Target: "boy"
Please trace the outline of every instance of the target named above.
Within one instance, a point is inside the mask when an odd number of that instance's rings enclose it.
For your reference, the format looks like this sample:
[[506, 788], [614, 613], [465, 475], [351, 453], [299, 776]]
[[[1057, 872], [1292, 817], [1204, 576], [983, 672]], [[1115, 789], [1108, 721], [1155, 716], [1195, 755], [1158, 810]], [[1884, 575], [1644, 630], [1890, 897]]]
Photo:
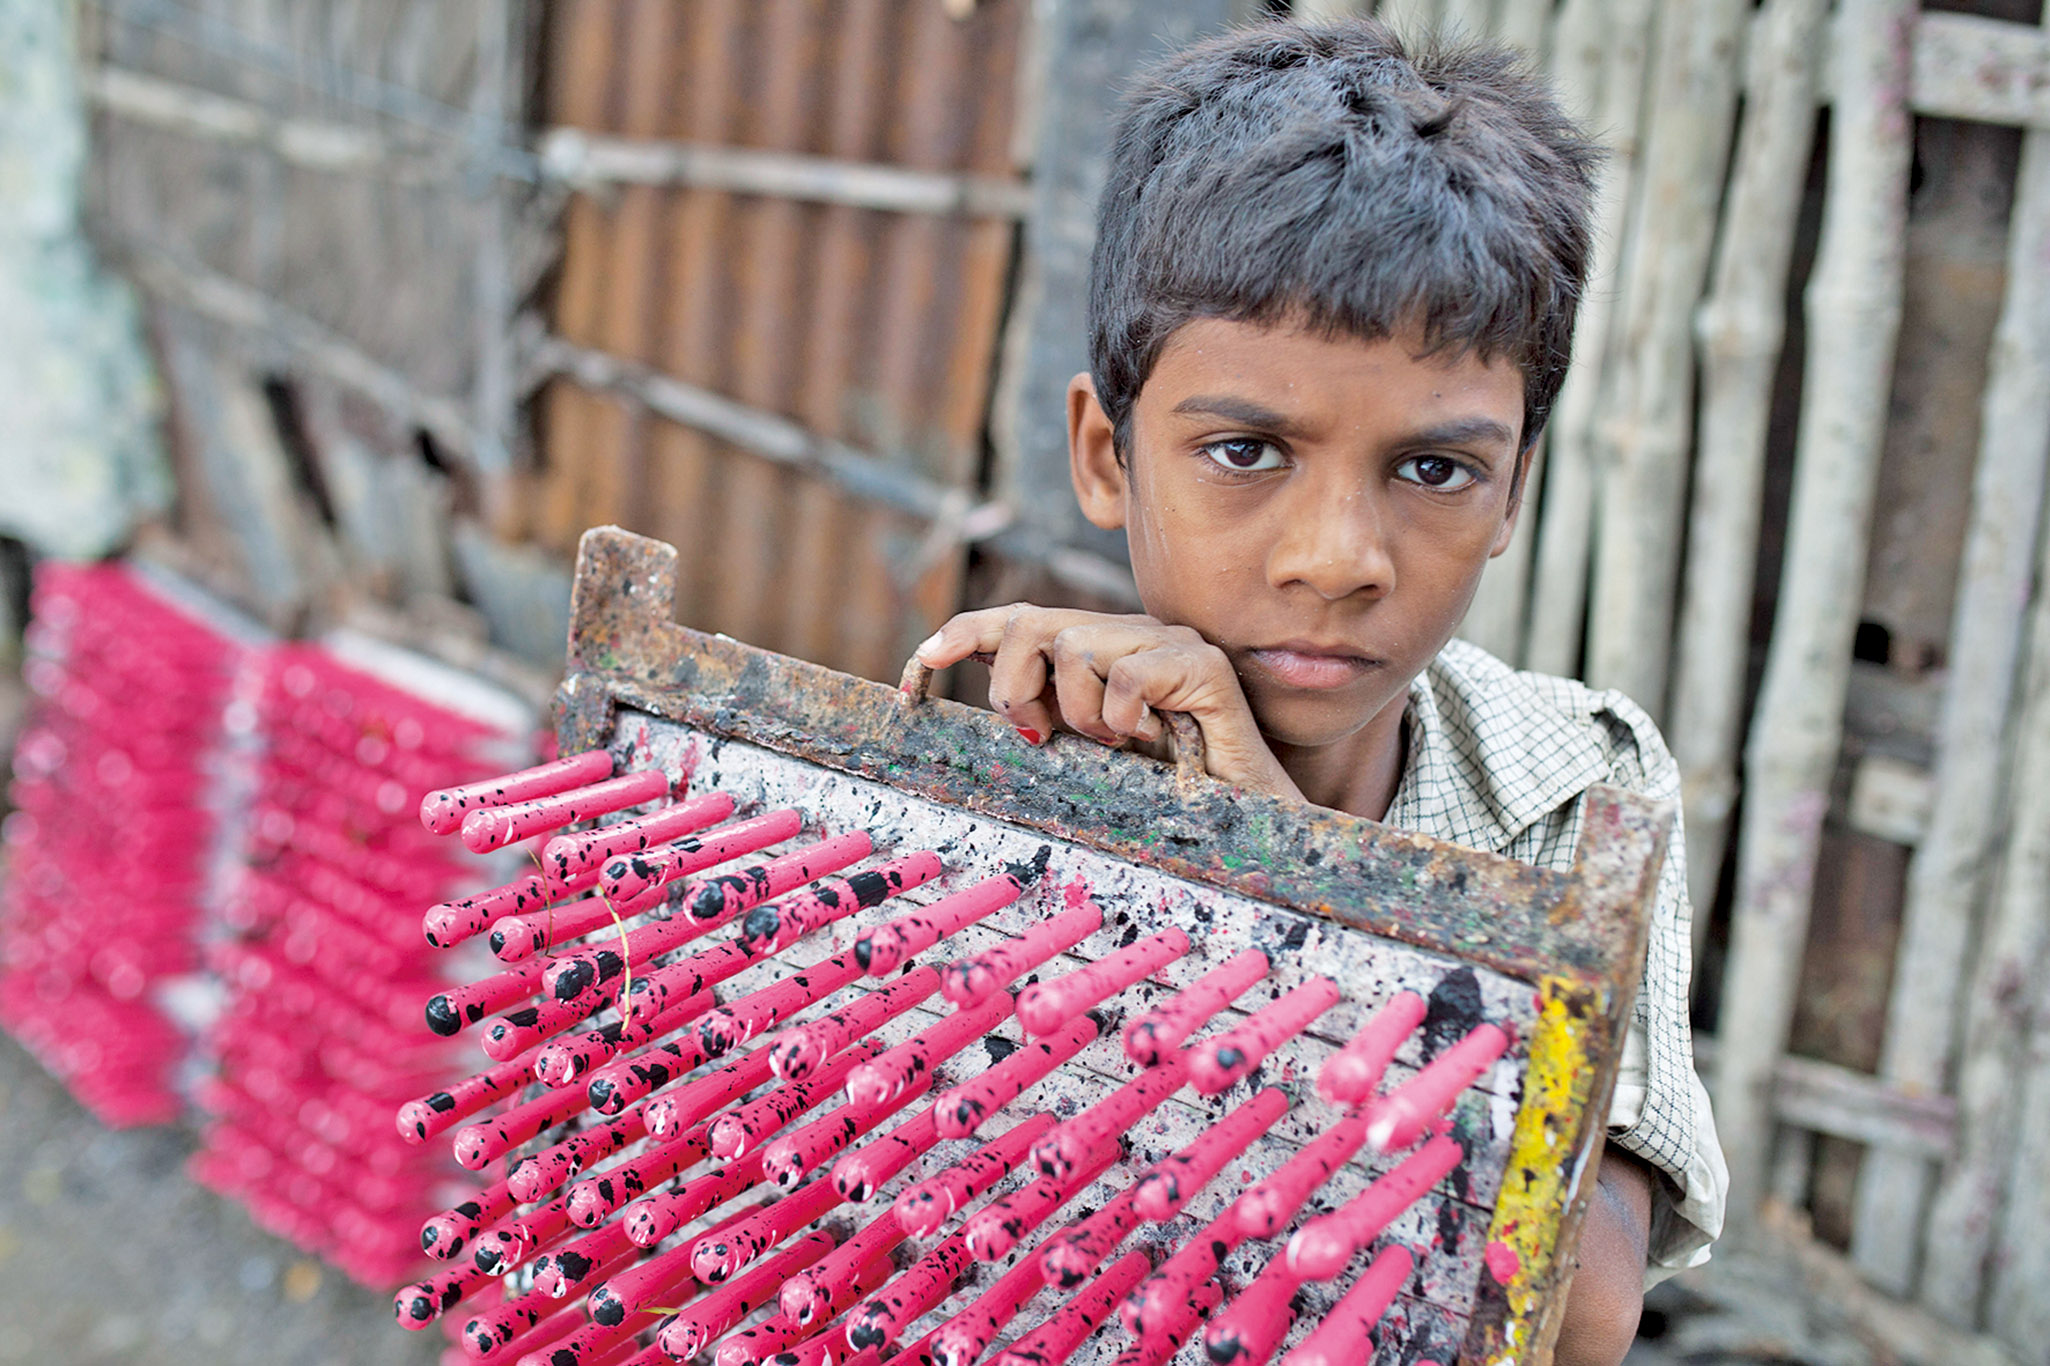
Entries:
[[[1270, 23], [1188, 48], [1142, 77], [1121, 119], [1100, 214], [1091, 285], [1092, 369], [1068, 393], [1072, 483], [1092, 523], [1125, 530], [1145, 615], [1122, 617], [1020, 606], [959, 615], [917, 650], [933, 668], [993, 650], [991, 703], [1034, 745], [1059, 726], [1111, 745], [1159, 739], [1158, 708], [1188, 712], [1201, 725], [1214, 777], [1556, 867], [1568, 865], [1578, 834], [1580, 793], [1597, 781], [1676, 798], [1676, 768], [1648, 718], [1624, 697], [1511, 669], [1452, 636], [1487, 562], [1510, 542], [1537, 435], [1564, 376], [1576, 303], [1586, 275], [1594, 149], [1507, 52], [1475, 48], [1407, 54], [1383, 27], [1365, 22], [1324, 27]], [[1618, 1363], [1634, 1335], [1644, 1285], [1702, 1259], [1720, 1224], [1725, 1177], [1687, 1028], [1688, 917], [1681, 843], [1676, 836], [1660, 884], [1646, 968], [1556, 1360]]]

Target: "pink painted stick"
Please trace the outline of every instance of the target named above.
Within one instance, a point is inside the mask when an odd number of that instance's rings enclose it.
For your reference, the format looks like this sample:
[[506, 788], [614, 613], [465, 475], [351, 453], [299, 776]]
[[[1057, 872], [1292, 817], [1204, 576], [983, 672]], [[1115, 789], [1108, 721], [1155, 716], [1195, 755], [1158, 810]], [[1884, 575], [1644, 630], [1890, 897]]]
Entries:
[[844, 987], [860, 975], [860, 970], [851, 953], [841, 953], [712, 1011], [699, 1025], [698, 1032], [709, 1057], [720, 1056]]
[[1099, 930], [1103, 922], [1102, 909], [1091, 900], [1040, 923], [1016, 938], [980, 954], [948, 964], [942, 972], [941, 994], [966, 1010], [984, 1002], [1011, 981]]
[[923, 966], [905, 974], [900, 980], [870, 993], [845, 1008], [808, 1023], [783, 1029], [769, 1043], [772, 1070], [781, 1080], [801, 1080], [847, 1046], [930, 997], [939, 986], [938, 970]]
[[453, 1267], [402, 1289], [394, 1295], [395, 1314], [401, 1326], [415, 1331], [423, 1329], [491, 1279], [472, 1265], [466, 1264]]
[[523, 1055], [505, 1061], [439, 1091], [400, 1106], [397, 1116], [398, 1135], [410, 1144], [418, 1144], [450, 1128], [494, 1102], [519, 1092], [527, 1083], [538, 1055]]
[[703, 838], [690, 838], [607, 861], [600, 874], [600, 889], [615, 902], [624, 901], [656, 886], [672, 882], [729, 860], [797, 836], [803, 821], [798, 810], [784, 808], [716, 829]]
[[[756, 1149], [798, 1117], [826, 1100], [856, 1071], [884, 1049], [880, 1040], [864, 1039], [840, 1055], [803, 1082], [787, 1083], [720, 1116], [713, 1125], [711, 1139], [713, 1152], [722, 1157], [736, 1157]], [[758, 1048], [748, 1056], [762, 1058], [761, 1072], [767, 1074], [766, 1049]]]
[[969, 1306], [949, 1319], [931, 1334], [930, 1347], [937, 1366], [971, 1366], [980, 1360], [1021, 1306], [1038, 1292], [1044, 1283], [1038, 1258], [1024, 1257]]
[[768, 1076], [765, 1049], [757, 1048], [719, 1069], [689, 1082], [675, 1091], [650, 1101], [646, 1111], [649, 1133], [659, 1139], [677, 1135], [759, 1085]]
[[556, 1299], [564, 1298], [574, 1289], [604, 1274], [606, 1269], [616, 1264], [619, 1254], [633, 1250], [622, 1225], [606, 1224], [593, 1232], [573, 1240], [536, 1260], [533, 1269], [532, 1287]]
[[775, 1298], [783, 1281], [812, 1265], [836, 1245], [834, 1234], [821, 1230], [794, 1242], [778, 1254], [684, 1308], [659, 1332], [656, 1340], [666, 1354], [677, 1361], [688, 1361], [755, 1310]]
[[1442, 1053], [1400, 1088], [1375, 1100], [1365, 1111], [1371, 1120], [1366, 1141], [1375, 1152], [1395, 1151], [1413, 1144], [1429, 1123], [1449, 1110], [1460, 1094], [1506, 1051], [1510, 1041], [1507, 1033], [1496, 1024], [1481, 1024]]
[[503, 1181], [480, 1191], [471, 1199], [428, 1217], [421, 1227], [420, 1240], [422, 1249], [435, 1260], [451, 1260], [483, 1229], [510, 1214], [519, 1203]]
[[[514, 1359], [528, 1351], [566, 1337], [585, 1321], [579, 1309], [561, 1306], [555, 1299], [531, 1291], [467, 1321], [462, 1328], [461, 1348], [470, 1360], [489, 1361], [502, 1357]], [[547, 1317], [528, 1318], [529, 1314]]]
[[734, 799], [725, 793], [709, 793], [688, 799], [642, 817], [628, 819], [594, 830], [561, 835], [549, 840], [541, 852], [541, 864], [551, 883], [558, 888], [585, 874], [598, 872], [606, 861], [687, 836], [730, 817], [735, 809]]
[[866, 1202], [888, 1181], [934, 1145], [938, 1137], [931, 1109], [921, 1109], [914, 1118], [898, 1126], [888, 1134], [841, 1157], [834, 1167], [831, 1178], [836, 1188], [851, 1202]]
[[858, 937], [853, 948], [869, 976], [886, 977], [914, 955], [964, 927], [1017, 900], [1025, 884], [1017, 875], [1005, 874], [985, 880], [915, 911], [873, 928]]
[[825, 1337], [832, 1314], [851, 1305], [887, 1281], [896, 1269], [886, 1254], [862, 1266], [851, 1281], [844, 1281], [834, 1289], [823, 1313], [807, 1325], [780, 1311], [757, 1325], [729, 1335], [714, 1352], [714, 1366], [758, 1366], [773, 1361], [778, 1366], [795, 1366], [797, 1349]]
[[567, 825], [668, 796], [671, 780], [657, 769], [625, 774], [578, 789], [503, 806], [474, 809], [462, 818], [460, 832], [463, 843], [479, 854]]
[[1100, 1034], [1100, 1026], [1094, 1018], [1085, 1015], [1072, 1021], [1052, 1037], [1029, 1041], [991, 1069], [941, 1094], [933, 1110], [939, 1135], [949, 1138], [968, 1137], [988, 1118], [1070, 1058]]
[[509, 1170], [506, 1183], [521, 1203], [536, 1203], [586, 1169], [646, 1135], [644, 1109], [637, 1107], [608, 1122], [591, 1126], [535, 1154], [519, 1158]]
[[1030, 1332], [1015, 1340], [996, 1361], [997, 1366], [1057, 1366], [1068, 1361], [1082, 1342], [1109, 1317], [1114, 1307], [1152, 1267], [1145, 1251], [1135, 1251], [1120, 1259], [1071, 1301]]
[[1164, 1328], [1151, 1339], [1134, 1342], [1113, 1361], [1112, 1366], [1162, 1366], [1185, 1345], [1196, 1326], [1221, 1300], [1221, 1292], [1215, 1282], [1207, 1282], [1198, 1288], [1182, 1319], [1178, 1322]]
[[1135, 1208], [1144, 1219], [1163, 1222], [1179, 1214], [1184, 1204], [1212, 1180], [1230, 1162], [1240, 1156], [1254, 1139], [1268, 1131], [1291, 1104], [1288, 1093], [1278, 1088], [1267, 1087], [1199, 1135], [1195, 1140], [1142, 1175], [1133, 1187]]
[[1282, 1366], [1346, 1366], [1369, 1359], [1375, 1352], [1371, 1334], [1414, 1269], [1414, 1257], [1407, 1248], [1396, 1246], [1381, 1251], [1347, 1293], [1325, 1313], [1321, 1325], [1283, 1358]]
[[1151, 1066], [1172, 1053], [1221, 1010], [1266, 975], [1269, 965], [1266, 955], [1255, 949], [1237, 954], [1134, 1022], [1125, 1030], [1124, 1045], [1128, 1057], [1142, 1066]]
[[700, 1177], [670, 1192], [647, 1197], [633, 1203], [624, 1222], [630, 1242], [645, 1249], [656, 1245], [680, 1227], [755, 1185], [760, 1179], [758, 1158], [748, 1157]]
[[437, 948], [450, 948], [482, 932], [502, 917], [516, 915], [545, 906], [551, 898], [551, 891], [539, 873], [528, 873], [507, 884], [465, 897], [431, 906], [423, 916], [422, 927], [427, 944]]
[[467, 1125], [457, 1130], [452, 1141], [453, 1152], [459, 1164], [470, 1170], [481, 1170], [486, 1164], [555, 1125], [588, 1108], [588, 1097], [572, 1089], [546, 1093], [495, 1118]]
[[1210, 1317], [1204, 1335], [1206, 1354], [1220, 1366], [1261, 1366], [1270, 1358], [1294, 1322], [1295, 1315], [1292, 1300], [1301, 1283], [1282, 1258], [1276, 1258], [1220, 1312]]
[[1387, 1066], [1402, 1043], [1423, 1021], [1428, 1011], [1425, 999], [1416, 993], [1405, 991], [1398, 993], [1380, 1007], [1349, 1043], [1326, 1060], [1319, 1072], [1317, 1084], [1320, 1096], [1333, 1105], [1356, 1106], [1371, 1096], [1379, 1084]]
[[856, 1272], [882, 1257], [904, 1239], [904, 1229], [888, 1219], [871, 1222], [816, 1265], [786, 1282], [779, 1293], [778, 1304], [783, 1313], [802, 1326], [828, 1318], [843, 1289], [851, 1286]]
[[731, 920], [760, 904], [853, 864], [873, 852], [873, 842], [866, 832], [857, 831], [829, 838], [763, 863], [712, 876], [677, 890], [674, 904], [687, 920], [704, 928]]
[[1143, 1220], [1133, 1205], [1134, 1187], [1127, 1187], [1105, 1203], [1103, 1207], [1079, 1223], [1045, 1240], [1036, 1252], [1047, 1282], [1067, 1290], [1080, 1285]]
[[873, 1131], [880, 1123], [922, 1097], [931, 1084], [928, 1077], [879, 1106], [862, 1106], [850, 1101], [769, 1143], [763, 1150], [764, 1173], [780, 1188], [789, 1189], [822, 1163], [839, 1155], [855, 1140]]
[[997, 1261], [1009, 1255], [1027, 1236], [1060, 1209], [1080, 1191], [1101, 1175], [1122, 1152], [1119, 1144], [1106, 1143], [1088, 1162], [1064, 1178], [1041, 1177], [1019, 1190], [993, 1201], [969, 1217], [962, 1228], [969, 1246], [979, 1261]]
[[1029, 1034], [1047, 1034], [1056, 1031], [1080, 1013], [1140, 981], [1169, 962], [1186, 955], [1191, 944], [1186, 933], [1179, 928], [1170, 928], [1138, 941], [1103, 958], [1089, 966], [1047, 981], [1027, 985], [1019, 994], [1018, 1011], [1021, 1024]]
[[420, 820], [431, 833], [444, 836], [458, 831], [467, 812], [560, 794], [610, 777], [614, 765], [610, 754], [603, 750], [593, 750], [473, 784], [429, 792], [420, 803]]
[[[541, 1291], [531, 1289], [494, 1308], [484, 1310], [463, 1325], [462, 1342], [466, 1354], [475, 1360], [501, 1356], [515, 1359], [518, 1354], [552, 1338], [536, 1340], [529, 1337], [529, 1331], [544, 1321], [560, 1323], [553, 1337], [565, 1337], [584, 1323], [581, 1312], [566, 1320], [558, 1317], [563, 1307], [560, 1300]], [[633, 1250], [625, 1249], [613, 1255], [606, 1271], [622, 1265]]]
[[524, 1052], [538, 1048], [542, 1043], [582, 1022], [608, 1003], [608, 993], [600, 992], [571, 1003], [544, 1000], [524, 1006], [495, 1020], [484, 1032], [480, 1045], [487, 1056], [497, 1060], [508, 1060]]
[[739, 937], [764, 956], [777, 953], [806, 935], [897, 894], [923, 885], [942, 874], [943, 867], [936, 853], [919, 851], [844, 878], [831, 878], [811, 890], [781, 901], [761, 904], [744, 916]]
[[1186, 1049], [1159, 1066], [1143, 1070], [1138, 1077], [1054, 1129], [1033, 1146], [1034, 1163], [1042, 1174], [1058, 1178], [1065, 1176], [1102, 1145], [1128, 1130], [1139, 1118], [1155, 1109], [1186, 1082], [1188, 1069]]
[[1327, 978], [1317, 978], [1296, 987], [1223, 1034], [1203, 1040], [1191, 1048], [1190, 1078], [1199, 1093], [1218, 1094], [1247, 1076], [1275, 1048], [1300, 1032], [1342, 998], [1339, 987]]
[[486, 945], [501, 962], [518, 963], [548, 950], [602, 930], [612, 929], [616, 941], [619, 925], [641, 914], [643, 909], [631, 903], [616, 906], [600, 895], [562, 900], [552, 907], [504, 917], [491, 926]]
[[945, 1240], [847, 1314], [846, 1342], [852, 1347], [882, 1350], [896, 1342], [902, 1331], [946, 1298], [971, 1259], [962, 1237], [958, 1233]]
[[847, 1076], [848, 1100], [862, 1105], [880, 1105], [923, 1079], [929, 1080], [932, 1070], [1009, 1017], [1015, 1001], [1008, 993], [1000, 993], [976, 1007], [960, 1010], [895, 1047], [860, 1065]]
[[633, 1337], [660, 1320], [661, 1314], [649, 1312], [636, 1315], [617, 1325], [586, 1324], [563, 1340], [520, 1357], [514, 1366], [624, 1366], [638, 1354]]
[[[536, 1052], [534, 1067], [535, 1079], [553, 1087], [567, 1086], [623, 1054], [685, 1026], [717, 1005], [717, 998], [709, 991], [686, 999], [654, 1018], [635, 1022], [616, 1022], [569, 1039], [553, 1039]], [[600, 1113], [616, 1113], [625, 1102], [611, 1105], [609, 1109], [593, 1098]]]
[[[681, 1078], [708, 1059], [701, 1039], [694, 1030], [642, 1052], [615, 1058], [592, 1072], [584, 1089], [595, 1111], [603, 1115], [618, 1114], [628, 1105]], [[708, 991], [690, 998], [684, 1003], [714, 999]], [[683, 1006], [664, 1013], [664, 1018], [675, 1015]]]
[[1460, 1144], [1448, 1135], [1436, 1136], [1333, 1213], [1309, 1221], [1289, 1238], [1285, 1254], [1290, 1265], [1303, 1279], [1328, 1280], [1340, 1274], [1358, 1250], [1370, 1244], [1398, 1216], [1456, 1168], [1466, 1155]]
[[534, 995], [548, 964], [538, 959], [436, 995], [428, 1001], [424, 1013], [429, 1028], [438, 1035], [449, 1036], [489, 1015]]
[[896, 1221], [913, 1236], [924, 1237], [941, 1226], [945, 1221], [984, 1192], [996, 1185], [1027, 1160], [1031, 1143], [1055, 1124], [1052, 1114], [1041, 1112], [1030, 1116], [965, 1159], [900, 1192], [892, 1206]]
[[616, 1210], [702, 1160], [709, 1152], [708, 1130], [701, 1128], [679, 1139], [647, 1149], [628, 1161], [572, 1185], [565, 1196], [570, 1221], [583, 1228], [595, 1227]]
[[1162, 1340], [1181, 1317], [1203, 1284], [1211, 1280], [1224, 1258], [1244, 1239], [1232, 1208], [1228, 1208], [1192, 1237], [1133, 1292], [1120, 1311], [1125, 1327], [1143, 1342]]
[[474, 1259], [477, 1266], [488, 1274], [501, 1275], [509, 1272], [535, 1255], [552, 1247], [569, 1229], [564, 1200], [557, 1200], [524, 1213], [478, 1239]]
[[709, 1285], [724, 1282], [762, 1257], [797, 1230], [826, 1214], [842, 1201], [827, 1183], [815, 1183], [783, 1199], [759, 1203], [743, 1218], [715, 1234], [700, 1235], [679, 1247], [697, 1279]]
[[1233, 1205], [1240, 1227], [1249, 1238], [1272, 1238], [1296, 1215], [1306, 1201], [1359, 1150], [1366, 1138], [1367, 1119], [1354, 1112], [1300, 1148], [1293, 1156], [1238, 1198]]

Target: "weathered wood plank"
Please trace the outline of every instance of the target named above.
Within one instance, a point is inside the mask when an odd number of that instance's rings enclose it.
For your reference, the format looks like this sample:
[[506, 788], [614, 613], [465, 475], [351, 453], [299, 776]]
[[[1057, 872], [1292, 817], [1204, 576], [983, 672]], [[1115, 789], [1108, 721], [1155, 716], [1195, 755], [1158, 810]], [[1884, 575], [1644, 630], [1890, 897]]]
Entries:
[[1738, 1232], [1750, 1226], [1766, 1180], [1772, 1068], [1787, 1039], [1809, 911], [1819, 836], [1837, 760], [1845, 695], [1901, 300], [1910, 120], [1903, 103], [1914, 0], [1845, 0], [1832, 35], [1842, 54], [1839, 96], [1831, 127], [1830, 190], [1816, 271], [1808, 289], [1809, 351], [1781, 600], [1746, 762], [1747, 792], [1723, 1031], [1725, 1051], [1717, 1093], [1718, 1124], [1730, 1170], [1729, 1228]]

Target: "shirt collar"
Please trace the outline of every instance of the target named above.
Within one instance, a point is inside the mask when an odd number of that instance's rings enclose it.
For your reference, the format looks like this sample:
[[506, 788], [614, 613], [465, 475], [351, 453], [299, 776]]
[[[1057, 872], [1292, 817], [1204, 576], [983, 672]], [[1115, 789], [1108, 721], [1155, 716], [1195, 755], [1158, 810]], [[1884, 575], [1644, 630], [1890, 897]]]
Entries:
[[1575, 715], [1540, 688], [1534, 676], [1516, 672], [1472, 647], [1455, 640], [1411, 684], [1405, 718], [1407, 753], [1404, 773], [1385, 822], [1490, 852], [1502, 853], [1524, 830], [1609, 775], [1609, 766], [1587, 718]]

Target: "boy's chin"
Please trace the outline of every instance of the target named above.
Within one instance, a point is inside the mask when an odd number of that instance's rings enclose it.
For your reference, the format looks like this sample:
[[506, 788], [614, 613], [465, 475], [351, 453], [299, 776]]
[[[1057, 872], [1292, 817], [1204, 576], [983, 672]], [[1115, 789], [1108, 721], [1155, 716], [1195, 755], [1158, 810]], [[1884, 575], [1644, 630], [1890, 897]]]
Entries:
[[1272, 747], [1312, 750], [1322, 749], [1355, 741], [1373, 717], [1352, 711], [1336, 715], [1310, 708], [1269, 706], [1255, 708], [1255, 716], [1263, 735]]

